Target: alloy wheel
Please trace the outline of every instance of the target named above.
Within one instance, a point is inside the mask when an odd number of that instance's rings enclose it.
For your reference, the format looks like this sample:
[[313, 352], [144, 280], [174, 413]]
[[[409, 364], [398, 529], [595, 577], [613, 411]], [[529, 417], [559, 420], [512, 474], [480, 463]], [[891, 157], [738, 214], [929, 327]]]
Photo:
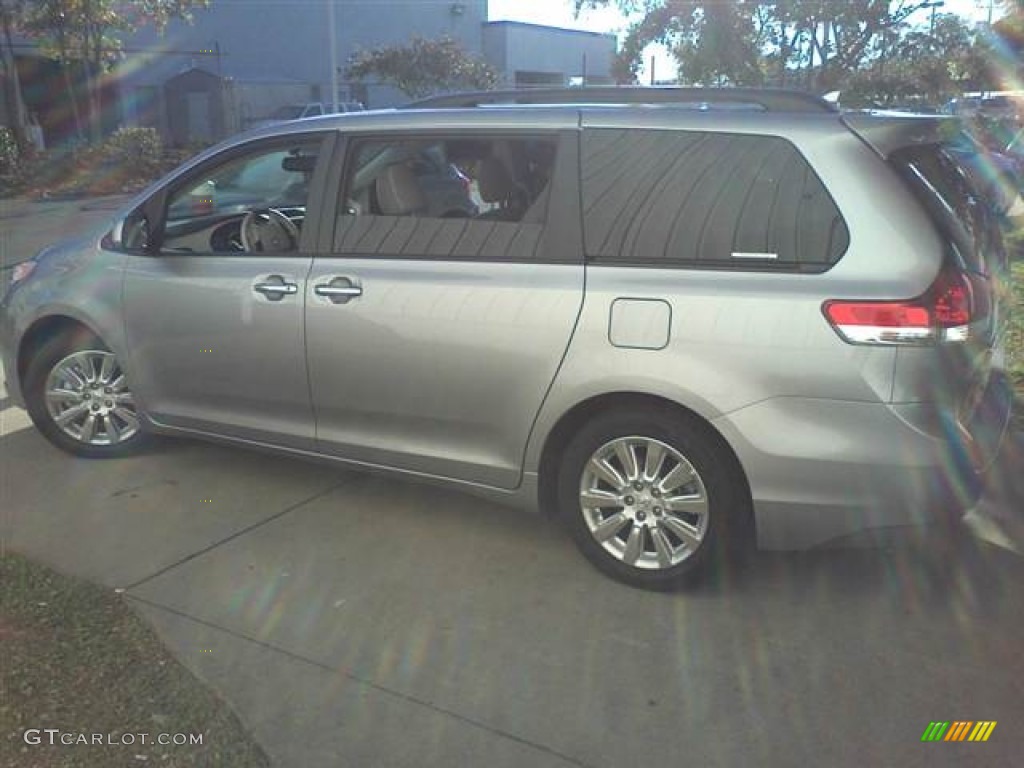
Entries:
[[115, 356], [110, 352], [98, 350], [83, 350], [69, 355], [55, 364], [46, 379], [44, 394], [47, 411], [54, 424], [63, 434], [80, 443], [92, 446], [115, 446], [135, 436], [139, 430], [139, 421], [132, 393], [128, 387], [125, 376]]
[[692, 464], [678, 451], [663, 442], [648, 437], [630, 436], [610, 440], [595, 451], [584, 466], [579, 487], [579, 503], [584, 520], [593, 538], [610, 554], [624, 564], [646, 570], [661, 570], [671, 568], [693, 556], [703, 543], [708, 532], [709, 504], [704, 482]]

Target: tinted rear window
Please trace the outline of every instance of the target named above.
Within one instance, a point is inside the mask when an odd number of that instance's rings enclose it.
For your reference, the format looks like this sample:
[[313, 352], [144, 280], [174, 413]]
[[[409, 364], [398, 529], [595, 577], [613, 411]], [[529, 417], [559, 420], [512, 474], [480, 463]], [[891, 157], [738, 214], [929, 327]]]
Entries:
[[582, 173], [585, 234], [588, 257], [598, 261], [693, 267], [823, 271], [840, 259], [850, 243], [847, 226], [823, 183], [797, 149], [783, 138], [707, 132], [622, 129], [595, 129], [584, 132]]
[[977, 272], [987, 273], [998, 266], [997, 260], [1004, 256], [997, 222], [988, 205], [969, 174], [948, 151], [938, 146], [926, 146], [904, 150], [894, 155], [892, 161], [920, 202], [924, 204], [941, 235], [952, 248], [964, 268]]

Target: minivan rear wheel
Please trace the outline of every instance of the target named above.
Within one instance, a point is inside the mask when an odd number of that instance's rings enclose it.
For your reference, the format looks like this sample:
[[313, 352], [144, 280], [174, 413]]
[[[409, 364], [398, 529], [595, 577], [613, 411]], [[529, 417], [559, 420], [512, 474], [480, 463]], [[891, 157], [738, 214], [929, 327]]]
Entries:
[[58, 447], [74, 455], [91, 458], [119, 457], [135, 452], [145, 439], [134, 399], [123, 368], [115, 355], [95, 337], [76, 338], [69, 335], [48, 340], [30, 361], [25, 381], [25, 396], [29, 414], [36, 426], [45, 437]]
[[[738, 553], [749, 545], [744, 482], [738, 477], [732, 459], [699, 421], [668, 411], [642, 409], [601, 414], [577, 433], [565, 449], [558, 479], [559, 506], [582, 553], [601, 571], [631, 586], [652, 589], [669, 589], [681, 586], [706, 569], [710, 561]], [[723, 547], [727, 539], [737, 547]]]

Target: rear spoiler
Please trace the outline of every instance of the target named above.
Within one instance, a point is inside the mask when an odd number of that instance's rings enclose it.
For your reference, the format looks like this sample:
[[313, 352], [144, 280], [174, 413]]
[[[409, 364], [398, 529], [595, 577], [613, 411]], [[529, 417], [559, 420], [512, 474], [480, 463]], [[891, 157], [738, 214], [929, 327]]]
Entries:
[[846, 126], [881, 156], [887, 158], [897, 151], [909, 147], [939, 144], [950, 140], [963, 129], [961, 121], [958, 117], [885, 112], [850, 112], [842, 115], [841, 120]]

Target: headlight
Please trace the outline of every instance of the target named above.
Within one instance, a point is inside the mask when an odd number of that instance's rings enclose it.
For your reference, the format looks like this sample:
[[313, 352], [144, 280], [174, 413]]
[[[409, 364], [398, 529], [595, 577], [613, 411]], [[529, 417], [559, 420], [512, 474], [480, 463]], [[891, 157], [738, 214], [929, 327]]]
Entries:
[[36, 266], [36, 262], [32, 260], [28, 260], [19, 263], [14, 266], [11, 279], [11, 286], [28, 278], [32, 273]]

